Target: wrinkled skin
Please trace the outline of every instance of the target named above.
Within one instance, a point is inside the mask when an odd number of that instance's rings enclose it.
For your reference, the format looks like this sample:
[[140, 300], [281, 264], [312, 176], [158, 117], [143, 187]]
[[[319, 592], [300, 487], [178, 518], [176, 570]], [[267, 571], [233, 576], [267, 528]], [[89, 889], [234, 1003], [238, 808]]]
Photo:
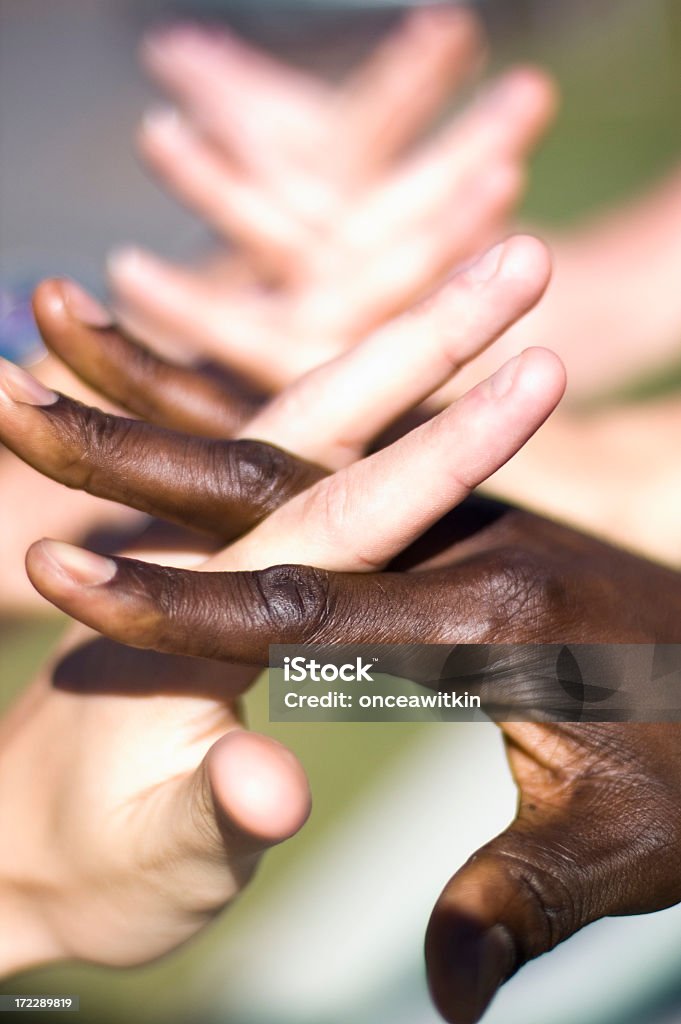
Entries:
[[[280, 390], [302, 372], [359, 343], [368, 331], [431, 290], [458, 265], [504, 234], [522, 188], [527, 158], [551, 119], [555, 104], [554, 87], [545, 74], [531, 69], [507, 72], [475, 103], [468, 105], [431, 144], [420, 141], [431, 120], [481, 65], [483, 45], [477, 18], [461, 8], [416, 10], [402, 20], [343, 82], [332, 85], [274, 60], [234, 36], [178, 26], [147, 39], [143, 47], [146, 66], [183, 112], [179, 118], [157, 110], [146, 117], [139, 138], [143, 153], [163, 183], [208, 222], [216, 236], [229, 235], [230, 245], [200, 268], [171, 266], [155, 256], [119, 251], [110, 261], [112, 291], [133, 333], [186, 360], [207, 359], [232, 368], [251, 383], [240, 404], [233, 389], [229, 409], [247, 414], [249, 390]], [[49, 607], [26, 582], [23, 553], [34, 538], [46, 533], [90, 545], [116, 533], [121, 544], [140, 530], [140, 517], [84, 494], [56, 490], [2, 450], [0, 468], [4, 499], [0, 551], [4, 571], [0, 613], [48, 613]], [[92, 402], [98, 400], [50, 356], [36, 370], [45, 385]], [[212, 431], [222, 433], [227, 408], [224, 404]], [[355, 211], [354, 228], [348, 224], [348, 203]], [[69, 301], [84, 312], [74, 292]]]
[[[435, 525], [385, 570], [379, 559], [352, 574], [291, 564], [247, 572], [195, 572], [123, 559], [107, 560], [103, 582], [58, 579], [41, 544], [28, 558], [32, 580], [49, 598], [96, 629], [141, 647], [251, 663], [264, 661], [270, 642], [508, 642], [681, 643], [681, 579], [678, 574], [525, 512], [478, 502], [461, 506]], [[518, 815], [510, 827], [456, 872], [437, 903], [427, 932], [426, 951], [431, 989], [443, 1016], [456, 1024], [477, 1021], [500, 984], [528, 960], [548, 950], [587, 923], [605, 915], [650, 912], [681, 900], [677, 866], [681, 848], [681, 729], [675, 724], [552, 724], [528, 722], [503, 724], [509, 760], [519, 791]], [[51, 419], [53, 452], [30, 452], [34, 465], [46, 458], [51, 476], [68, 478], [77, 452], [86, 460], [88, 487], [104, 479], [110, 496], [136, 503], [167, 517], [186, 522], [188, 496], [182, 473], [164, 472], [163, 492], [153, 506], [160, 464], [171, 468], [178, 457], [177, 438], [153, 432], [153, 444], [131, 444], [135, 431], [108, 417], [106, 432], [83, 428], [101, 420], [70, 410], [67, 433], [60, 427], [69, 403], [64, 399], [30, 414]], [[235, 550], [325, 483], [327, 477], [292, 497], [285, 480], [304, 486], [309, 466], [284, 453], [280, 508], [263, 520], [251, 501], [234, 527], [228, 474], [222, 477], [226, 513], [219, 538], [239, 534], [249, 517], [253, 527], [234, 544]], [[215, 474], [225, 442], [205, 442], [193, 453], [192, 498], [199, 524], [214, 530]], [[113, 437], [124, 458], [126, 476], [118, 483], [104, 472]], [[256, 441], [248, 446], [248, 466], [273, 466], [270, 450]], [[59, 469], [59, 446], [72, 454]], [[278, 490], [267, 489], [268, 508]], [[361, 501], [347, 491], [346, 501]]]
[[[213, 546], [261, 521], [257, 553], [240, 551], [244, 566], [258, 567], [258, 553], [275, 565], [293, 552], [303, 562], [339, 558], [347, 572], [363, 568], [362, 556], [352, 546], [373, 520], [351, 499], [371, 481], [377, 519], [384, 522], [377, 556], [387, 560], [422, 532], [439, 510], [461, 502], [472, 486], [515, 452], [555, 407], [565, 386], [561, 363], [546, 350], [534, 350], [478, 387], [439, 418], [369, 459], [360, 456], [380, 432], [493, 339], [538, 299], [550, 273], [546, 251], [537, 240], [518, 238], [453, 279], [440, 295], [265, 405], [239, 400], [218, 379], [162, 363], [123, 337], [82, 292], [74, 307], [74, 284], [50, 282], [36, 296], [36, 311], [47, 340], [93, 371], [153, 422], [121, 419], [58, 396], [18, 367], [0, 360], [0, 417], [4, 440], [25, 458], [69, 485], [128, 499], [150, 512], [163, 502], [168, 518], [207, 530], [205, 538], [185, 532], [161, 555], [167, 539], [148, 535], [137, 552], [143, 557], [166, 558], [174, 565], [197, 565]], [[77, 626], [0, 723], [0, 806], [8, 838], [0, 850], [0, 972], [8, 973], [42, 961], [76, 957], [111, 965], [142, 963], [173, 949], [204, 927], [245, 886], [264, 850], [300, 829], [310, 808], [308, 782], [295, 756], [267, 737], [250, 734], [242, 725], [238, 698], [258, 672], [251, 666], [183, 658], [121, 646]], [[396, 505], [391, 494], [405, 476], [424, 478], [411, 503]], [[187, 504], [205, 479], [209, 459], [211, 496], [203, 492], [202, 507], [178, 514], [178, 485]], [[275, 524], [277, 503], [296, 491], [306, 507]], [[49, 558], [56, 545], [39, 546], [62, 582], [69, 580]], [[434, 495], [435, 465], [450, 482]], [[237, 427], [261, 440], [227, 440]], [[66, 547], [82, 566], [89, 554]], [[392, 368], [377, 378], [374, 366]], [[219, 554], [228, 561], [236, 545]], [[326, 554], [315, 546], [326, 537]]]

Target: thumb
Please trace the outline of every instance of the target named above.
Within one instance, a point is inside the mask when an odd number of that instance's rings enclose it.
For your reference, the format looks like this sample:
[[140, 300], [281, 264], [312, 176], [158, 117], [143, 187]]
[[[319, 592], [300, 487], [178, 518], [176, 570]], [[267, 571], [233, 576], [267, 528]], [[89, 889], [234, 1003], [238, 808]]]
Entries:
[[311, 807], [309, 784], [302, 765], [290, 750], [270, 737], [238, 729], [227, 734], [212, 747], [202, 765], [204, 786], [209, 788], [213, 804], [217, 829], [226, 847], [234, 851], [257, 852], [288, 839], [300, 830], [308, 818]]
[[429, 986], [436, 1006], [450, 1024], [472, 1024], [479, 1020], [501, 985], [526, 962], [552, 949], [586, 924], [617, 909], [610, 906], [614, 889], [607, 880], [617, 861], [617, 851], [607, 840], [593, 843], [594, 824], [580, 822], [581, 809], [571, 805], [560, 810], [535, 802], [524, 804], [512, 826], [479, 851], [453, 876], [441, 895], [431, 916], [426, 937], [426, 956]]
[[173, 891], [179, 886], [189, 894], [194, 911], [215, 913], [230, 901], [250, 878], [259, 857], [264, 851], [294, 835], [307, 821], [311, 804], [309, 785], [303, 768], [293, 753], [272, 738], [235, 728], [214, 743], [196, 770], [170, 781], [161, 800], [167, 814], [160, 814], [168, 829], [165, 863], [172, 865]]

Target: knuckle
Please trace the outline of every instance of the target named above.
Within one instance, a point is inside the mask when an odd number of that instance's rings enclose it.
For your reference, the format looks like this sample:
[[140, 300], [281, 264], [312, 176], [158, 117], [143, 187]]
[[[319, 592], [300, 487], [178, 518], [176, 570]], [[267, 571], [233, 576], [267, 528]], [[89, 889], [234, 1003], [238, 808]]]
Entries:
[[290, 637], [292, 642], [311, 642], [331, 614], [329, 582], [329, 575], [325, 571], [311, 567], [292, 565], [279, 565], [262, 570], [254, 574], [263, 615], [267, 624], [277, 636]]
[[52, 470], [63, 483], [75, 488], [89, 490], [95, 477], [102, 471], [108, 472], [119, 462], [125, 459], [129, 431], [134, 421], [119, 418], [104, 413], [100, 410], [72, 401], [60, 403], [51, 421], [59, 445], [51, 454]]
[[359, 570], [374, 571], [381, 568], [383, 563], [374, 548], [372, 534], [363, 539], [363, 531], [357, 529], [359, 509], [371, 509], [372, 501], [371, 489], [360, 472], [348, 473], [342, 471], [323, 481], [322, 485], [311, 491], [309, 501], [304, 510], [304, 518], [314, 525], [315, 534], [323, 536], [330, 547], [343, 550]]
[[522, 913], [526, 923], [522, 934], [517, 936], [522, 963], [553, 948], [580, 928], [593, 917], [588, 908], [588, 890], [583, 873], [572, 851], [567, 850], [559, 835], [552, 841], [545, 836], [535, 839], [527, 834], [515, 835], [511, 833], [498, 839], [494, 844], [494, 856], [503, 861], [506, 876], [511, 881], [518, 900], [522, 901]]
[[214, 450], [226, 472], [217, 472], [232, 499], [236, 496], [240, 503], [253, 510], [261, 519], [272, 512], [304, 485], [304, 465], [281, 449], [265, 443], [252, 440], [240, 440], [233, 442], [228, 442]]
[[[525, 551], [509, 548], [496, 551], [490, 560], [484, 578], [489, 604], [493, 611], [490, 618], [490, 630], [495, 639], [502, 640], [551, 642], [552, 636], [547, 635], [547, 629], [557, 622], [563, 626], [571, 620], [570, 598], [568, 589], [552, 567], [539, 557]], [[512, 631], [512, 637], [507, 635]]]

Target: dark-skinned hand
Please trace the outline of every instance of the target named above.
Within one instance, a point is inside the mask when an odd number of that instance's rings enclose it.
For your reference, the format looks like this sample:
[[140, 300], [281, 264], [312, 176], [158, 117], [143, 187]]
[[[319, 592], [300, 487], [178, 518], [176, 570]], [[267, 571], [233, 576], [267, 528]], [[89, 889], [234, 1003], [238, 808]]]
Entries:
[[[326, 504], [333, 519], [319, 522], [319, 503], [309, 498], [341, 473], [292, 498], [306, 466], [284, 454], [279, 465], [266, 462], [278, 485], [267, 488], [266, 506], [239, 496], [238, 479], [219, 470], [228, 461], [223, 442], [193, 442], [148, 426], [103, 416], [61, 398], [46, 408], [23, 406], [10, 417], [3, 406], [2, 438], [39, 468], [55, 477], [182, 522], [192, 521], [223, 539], [242, 534], [230, 553], [231, 566], [244, 559], [267, 565], [274, 523], [294, 520], [320, 533], [306, 542], [332, 570], [343, 568], [330, 524], [346, 545], [349, 539], [339, 527], [366, 508], [362, 547], [347, 559], [354, 569], [381, 570], [403, 542], [431, 529], [384, 572], [341, 572], [292, 564], [252, 571], [202, 573], [152, 566], [126, 559], [94, 560], [85, 553], [71, 555], [43, 542], [31, 551], [29, 569], [34, 583], [55, 603], [95, 628], [130, 643], [176, 653], [261, 663], [272, 642], [675, 643], [681, 640], [681, 580], [677, 574], [525, 512], [466, 506], [444, 518], [426, 516], [410, 531], [404, 522], [422, 501], [429, 507], [449, 481], [428, 492], [407, 449], [400, 492], [386, 490], [393, 503], [381, 502], [368, 486], [343, 487], [343, 505]], [[429, 975], [435, 1002], [450, 1022], [476, 1021], [501, 983], [529, 959], [543, 953], [598, 916], [654, 911], [681, 900], [676, 864], [681, 850], [681, 732], [676, 725], [533, 723], [503, 725], [510, 761], [521, 797], [513, 824], [456, 873], [437, 904], [426, 937]], [[69, 358], [93, 384], [106, 390], [113, 366], [98, 376], [96, 366], [118, 342], [100, 338], [88, 356]], [[135, 395], [136, 361], [119, 363], [114, 376], [120, 384], [128, 375]], [[182, 404], [182, 378], [166, 366], [178, 404]], [[191, 451], [191, 496], [186, 483], [186, 453]], [[388, 523], [388, 540], [374, 523]], [[157, 393], [148, 372], [145, 386]], [[419, 455], [428, 436], [419, 434]], [[65, 355], [66, 342], [52, 339]]]
[[[244, 531], [296, 491], [312, 496], [307, 513], [270, 532], [246, 567], [317, 558], [327, 529], [326, 547], [347, 560], [339, 568], [364, 568], [355, 544], [371, 532], [365, 506], [341, 500], [372, 483], [377, 518], [386, 521], [381, 557], [389, 557], [518, 448], [554, 407], [565, 383], [561, 365], [548, 351], [532, 350], [431, 424], [375, 458], [349, 466], [384, 427], [444, 380], [535, 302], [544, 289], [550, 269], [544, 248], [534, 240], [515, 239], [459, 275], [425, 306], [391, 325], [265, 407], [236, 397], [215, 378], [160, 364], [100, 320], [86, 328], [93, 309], [63, 283], [48, 283], [35, 296], [38, 321], [53, 348], [121, 394], [121, 401], [165, 427], [113, 418], [53, 394], [15, 366], [0, 363], [0, 420], [6, 442], [59, 480], [129, 500], [151, 513], [160, 501], [168, 517], [210, 532], [184, 542], [192, 550], [167, 556], [174, 566], [201, 563], [207, 546]], [[298, 831], [310, 807], [306, 778], [295, 757], [268, 737], [252, 735], [243, 727], [238, 698], [259, 671], [251, 666], [173, 656], [121, 646], [78, 625], [0, 723], [0, 811], [8, 838], [0, 850], [0, 973], [67, 956], [112, 965], [143, 963], [176, 947], [205, 926], [247, 884], [264, 850]], [[214, 495], [194, 513], [188, 506], [204, 475], [207, 458], [215, 461]], [[69, 559], [76, 576], [89, 567], [88, 554], [53, 544], [40, 549], [47, 558]], [[420, 477], [410, 502], [398, 507], [391, 494]], [[134, 461], [145, 453], [155, 464], [155, 482], [147, 475], [148, 459], [140, 477]], [[184, 490], [188, 511], [177, 516], [177, 486]], [[435, 494], [428, 482], [443, 473], [449, 482]], [[426, 475], [420, 463], [425, 447], [434, 472]], [[235, 430], [260, 439], [227, 441]], [[339, 465], [350, 467], [327, 480], [323, 473]], [[155, 458], [159, 437], [168, 448]]]

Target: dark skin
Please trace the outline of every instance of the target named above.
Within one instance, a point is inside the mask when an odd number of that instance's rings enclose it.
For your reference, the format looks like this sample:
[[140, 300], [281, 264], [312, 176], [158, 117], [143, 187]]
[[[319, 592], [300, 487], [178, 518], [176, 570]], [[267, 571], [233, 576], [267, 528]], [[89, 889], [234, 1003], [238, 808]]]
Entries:
[[[681, 643], [681, 579], [678, 574], [526, 512], [475, 502], [454, 511], [382, 573], [345, 574], [302, 566], [279, 566], [258, 572], [199, 573], [117, 558], [113, 577], [107, 583], [59, 590], [45, 571], [40, 545], [29, 555], [29, 572], [41, 592], [75, 617], [118, 641], [171, 653], [262, 664], [270, 643], [338, 642], [595, 643]], [[454, 874], [435, 907], [425, 939], [429, 978], [434, 1000], [447, 1020], [460, 1024], [477, 1021], [500, 985], [528, 960], [554, 947], [584, 925], [603, 916], [655, 911], [681, 901], [681, 728], [674, 724], [521, 723], [502, 724], [509, 760], [520, 795], [515, 822]], [[31, 428], [14, 434], [3, 424], [2, 441], [51, 477], [183, 524], [190, 521], [223, 542], [241, 534], [323, 472], [260, 442], [199, 441], [168, 432], [170, 414], [149, 412], [164, 406], [155, 380], [172, 381], [172, 414], [195, 394], [196, 378], [149, 357], [115, 360], [109, 340], [89, 331], [88, 347], [46, 331], [48, 343], [89, 383], [112, 397], [159, 392], [144, 408], [128, 403], [166, 428], [109, 417], [62, 397], [51, 407], [25, 409]], [[195, 431], [207, 435], [213, 413], [208, 400], [203, 430], [196, 430], [201, 404], [192, 405]], [[260, 503], [256, 486], [265, 476], [270, 480]], [[144, 383], [136, 376], [144, 365]]]

